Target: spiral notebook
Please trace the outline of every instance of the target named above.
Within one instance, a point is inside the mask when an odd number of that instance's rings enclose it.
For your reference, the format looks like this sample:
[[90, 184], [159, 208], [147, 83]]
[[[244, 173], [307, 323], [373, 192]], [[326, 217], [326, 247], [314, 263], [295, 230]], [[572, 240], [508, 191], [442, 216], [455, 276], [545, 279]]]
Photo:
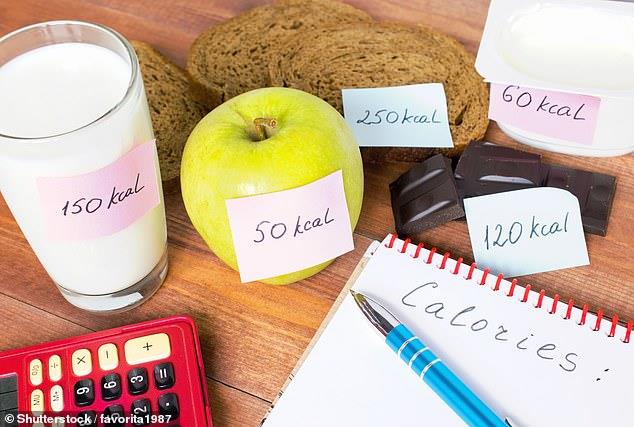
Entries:
[[616, 317], [605, 319], [567, 302], [554, 298], [476, 268], [453, 260], [449, 256], [389, 236], [381, 243], [376, 242], [370, 247], [263, 423], [264, 427], [308, 427], [463, 426], [461, 419], [387, 347], [356, 306], [349, 294], [350, 287], [380, 300], [411, 329], [502, 418], [508, 417], [523, 427], [546, 426], [634, 426], [634, 345], [631, 341], [632, 321], [624, 325]]

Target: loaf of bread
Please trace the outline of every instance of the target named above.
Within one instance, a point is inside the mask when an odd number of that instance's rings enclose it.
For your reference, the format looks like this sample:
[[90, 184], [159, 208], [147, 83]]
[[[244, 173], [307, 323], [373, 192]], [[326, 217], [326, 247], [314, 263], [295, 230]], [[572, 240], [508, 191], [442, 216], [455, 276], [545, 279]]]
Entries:
[[[474, 57], [457, 41], [428, 27], [391, 23], [357, 23], [320, 28], [288, 36], [272, 53], [272, 60], [269, 64], [269, 76], [273, 85], [297, 88], [311, 93], [324, 99], [343, 113], [341, 94], [341, 88], [379, 87], [438, 82], [444, 85], [447, 101], [449, 123], [455, 149], [442, 150], [445, 155], [459, 154], [469, 142], [483, 137], [488, 125], [488, 88], [474, 68]], [[432, 149], [408, 148], [374, 148], [363, 150], [365, 160], [419, 161], [430, 155]]]
[[158, 154], [164, 191], [169, 192], [177, 191], [179, 187], [180, 164], [183, 150], [188, 137], [195, 126], [208, 112], [208, 108], [193, 97], [189, 79], [185, 71], [173, 63], [150, 45], [139, 41], [131, 41], [138, 57], [143, 80], [146, 92], [157, 145]]
[[269, 52], [277, 48], [281, 41], [293, 34], [319, 27], [372, 20], [366, 13], [346, 4], [331, 0], [280, 0], [275, 3], [254, 8], [227, 21], [211, 27], [204, 32], [195, 40], [190, 49], [187, 62], [187, 69], [195, 85], [196, 93], [210, 108], [239, 94], [257, 88], [269, 86], [268, 65], [270, 59]]

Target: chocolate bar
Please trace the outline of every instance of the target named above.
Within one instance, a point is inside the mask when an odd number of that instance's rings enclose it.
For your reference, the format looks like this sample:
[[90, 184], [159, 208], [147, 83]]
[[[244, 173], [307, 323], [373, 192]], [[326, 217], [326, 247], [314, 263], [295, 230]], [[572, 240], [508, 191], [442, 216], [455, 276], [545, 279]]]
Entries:
[[469, 144], [460, 158], [456, 167], [454, 174], [458, 191], [461, 199], [521, 189], [538, 187], [541, 185], [543, 173], [542, 169], [541, 156], [493, 144], [488, 142], [474, 141]]
[[561, 188], [569, 191], [579, 198], [580, 209], [585, 232], [605, 236], [612, 203], [615, 191], [616, 179], [612, 176], [559, 166], [541, 163], [541, 156], [486, 142], [474, 142], [470, 143], [459, 160], [454, 173], [456, 184], [461, 201], [467, 198], [508, 191], [545, 186]]
[[543, 184], [544, 186], [555, 187], [568, 190], [578, 198], [584, 231], [588, 233], [605, 236], [616, 187], [616, 178], [609, 175], [584, 171], [555, 165], [550, 165], [547, 170]]
[[434, 226], [439, 225], [464, 216], [464, 211], [461, 205], [452, 171], [450, 159], [439, 154], [429, 158], [406, 172], [390, 185], [392, 207], [397, 233], [401, 235], [413, 235]]

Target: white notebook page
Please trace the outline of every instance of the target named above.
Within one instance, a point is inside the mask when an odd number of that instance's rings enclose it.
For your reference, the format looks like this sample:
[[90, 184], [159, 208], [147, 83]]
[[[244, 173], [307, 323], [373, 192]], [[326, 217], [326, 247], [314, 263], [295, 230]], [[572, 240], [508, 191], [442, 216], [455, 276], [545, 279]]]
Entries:
[[[397, 240], [393, 248], [386, 248], [387, 238], [376, 251], [352, 288], [379, 300], [416, 334], [502, 418], [508, 417], [521, 426], [634, 426], [634, 342], [624, 343], [625, 328], [618, 326], [614, 337], [609, 337], [610, 321], [603, 320], [600, 331], [593, 331], [597, 317], [589, 313], [584, 326], [577, 325], [582, 312], [575, 308], [570, 319], [565, 319], [567, 304], [560, 302], [554, 314], [549, 314], [553, 299], [545, 297], [541, 308], [534, 308], [539, 294], [531, 292], [526, 303], [521, 302], [525, 289], [517, 285], [512, 297], [507, 296], [511, 283], [502, 281], [499, 291], [492, 291], [497, 278], [490, 274], [484, 286], [479, 286], [483, 273], [476, 269], [471, 280], [463, 278], [470, 268], [463, 264], [458, 275], [452, 275], [456, 262], [449, 259], [444, 270], [438, 268], [443, 256], [435, 254], [431, 264], [426, 264], [429, 252], [422, 249], [419, 258], [413, 258], [416, 247], [410, 244], [405, 254], [399, 253], [404, 242]], [[463, 426], [462, 420], [386, 346], [383, 340], [363, 316], [350, 296], [346, 297], [265, 422], [264, 427], [314, 427]]]

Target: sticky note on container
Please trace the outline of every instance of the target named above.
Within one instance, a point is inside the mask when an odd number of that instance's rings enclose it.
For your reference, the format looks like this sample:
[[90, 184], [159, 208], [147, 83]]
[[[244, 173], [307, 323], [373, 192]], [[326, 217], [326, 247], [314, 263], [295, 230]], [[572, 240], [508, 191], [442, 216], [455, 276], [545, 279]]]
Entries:
[[464, 203], [471, 243], [476, 263], [490, 268], [494, 271], [512, 277], [590, 264], [581, 219], [578, 198], [568, 191], [556, 188], [544, 187], [519, 190], [465, 199]]
[[530, 88], [516, 85], [496, 84], [491, 84], [490, 95], [489, 118], [498, 122], [541, 135], [587, 145], [592, 145], [601, 102], [599, 97], [594, 96]]
[[342, 171], [340, 170], [304, 186], [278, 192], [227, 200], [226, 203], [241, 280], [247, 282], [265, 279], [302, 270], [326, 262], [354, 249], [352, 230], [344, 189]]
[[453, 147], [448, 118], [446, 96], [442, 83], [429, 83], [394, 87], [372, 88], [342, 89], [344, 115], [356, 138], [359, 145], [363, 147], [426, 147], [449, 148]]

